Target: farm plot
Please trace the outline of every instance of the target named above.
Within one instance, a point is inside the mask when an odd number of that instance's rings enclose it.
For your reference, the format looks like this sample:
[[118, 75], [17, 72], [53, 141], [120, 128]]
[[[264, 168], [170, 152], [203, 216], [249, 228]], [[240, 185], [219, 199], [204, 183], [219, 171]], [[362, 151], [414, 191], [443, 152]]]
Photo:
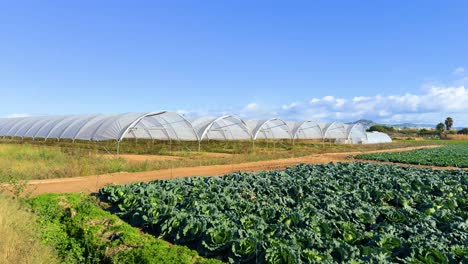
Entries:
[[444, 166], [448, 166], [464, 168], [468, 168], [468, 144], [461, 145], [450, 145], [439, 148], [429, 149], [421, 149], [409, 151], [386, 153], [362, 154], [355, 157], [359, 159], [374, 160], [386, 162], [406, 163], [410, 164], [425, 165]]
[[379, 165], [364, 163], [339, 163], [322, 165], [300, 165], [281, 171], [229, 174], [222, 177], [197, 177], [106, 187], [100, 190], [100, 198], [110, 203], [118, 215], [127, 221], [169, 241], [194, 248], [203, 255], [215, 257], [225, 261], [255, 263], [292, 263], [369, 261], [377, 263], [388, 262], [456, 263], [468, 261], [468, 221], [468, 172], [461, 170], [438, 171], [391, 165]]

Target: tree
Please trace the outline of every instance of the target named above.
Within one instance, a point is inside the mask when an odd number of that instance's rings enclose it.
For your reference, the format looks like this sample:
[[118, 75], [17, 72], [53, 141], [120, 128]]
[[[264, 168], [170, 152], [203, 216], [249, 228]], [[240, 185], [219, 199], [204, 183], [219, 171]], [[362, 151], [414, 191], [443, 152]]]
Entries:
[[382, 125], [372, 125], [367, 131], [371, 132], [375, 131], [387, 133], [391, 132], [395, 132], [395, 129], [393, 127]]
[[437, 124], [436, 129], [441, 135], [445, 130], [445, 126], [444, 123], [440, 122], [442, 123]]
[[453, 119], [451, 117], [447, 117], [445, 121], [446, 130], [449, 131], [450, 131], [453, 125]]
[[468, 135], [468, 128], [464, 128], [460, 130], [459, 129], [458, 134], [463, 134]]

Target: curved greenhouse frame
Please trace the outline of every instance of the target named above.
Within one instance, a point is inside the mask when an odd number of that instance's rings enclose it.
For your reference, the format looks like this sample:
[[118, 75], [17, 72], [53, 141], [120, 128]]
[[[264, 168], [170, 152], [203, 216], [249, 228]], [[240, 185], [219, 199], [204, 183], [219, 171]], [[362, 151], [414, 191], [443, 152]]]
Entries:
[[0, 136], [6, 137], [10, 137], [55, 139], [88, 140], [92, 141], [115, 140], [120, 141], [125, 138], [145, 138], [165, 140], [198, 140], [197, 134], [191, 123], [182, 116], [176, 113], [164, 111], [162, 112], [138, 113], [128, 113], [116, 115], [94, 115], [60, 116], [33, 117], [4, 119], [0, 121]]
[[356, 123], [357, 124], [348, 125], [347, 128], [347, 140], [351, 141], [348, 143], [357, 144], [362, 144], [367, 138], [366, 130], [362, 124]]
[[346, 125], [340, 122], [333, 122], [328, 124], [327, 124], [324, 129], [323, 138], [326, 139], [338, 139], [336, 140], [343, 139], [347, 139], [348, 137], [347, 129]]
[[305, 121], [301, 122], [296, 122], [292, 123], [293, 129], [293, 138], [296, 139], [318, 139], [322, 140], [324, 136], [324, 129], [325, 125], [312, 121]]
[[204, 117], [191, 120], [193, 126], [197, 132], [199, 141], [203, 141], [204, 139], [213, 140], [244, 140], [253, 139], [252, 134], [246, 122], [240, 118], [236, 116], [232, 115], [228, 115], [216, 118]]
[[250, 120], [246, 121], [246, 122], [250, 129], [252, 134], [253, 140], [262, 139], [291, 139], [292, 135], [291, 130], [287, 123], [281, 119], [277, 118], [274, 118], [266, 120]]

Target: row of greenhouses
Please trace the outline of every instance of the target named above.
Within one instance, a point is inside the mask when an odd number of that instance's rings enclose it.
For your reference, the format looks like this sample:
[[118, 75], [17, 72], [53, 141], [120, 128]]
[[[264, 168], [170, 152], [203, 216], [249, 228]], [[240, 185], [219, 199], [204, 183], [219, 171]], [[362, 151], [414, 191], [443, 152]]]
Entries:
[[246, 140], [269, 139], [286, 139], [295, 140], [302, 139], [333, 140], [337, 143], [350, 144], [362, 144], [385, 143], [391, 142], [391, 138], [387, 134], [376, 132], [366, 132], [365, 128], [359, 124], [349, 125], [338, 122], [322, 123], [311, 121], [288, 122], [278, 118], [263, 120], [245, 120], [234, 115], [227, 115], [219, 117], [205, 117], [190, 119], [175, 112], [164, 111], [160, 112], [112, 114], [53, 116], [41, 116], [14, 118], [6, 118], [0, 119], [0, 137], [15, 137], [39, 139], [63, 139], [97, 141], [112, 140], [121, 141], [127, 138], [162, 140], [196, 141], [213, 140]]

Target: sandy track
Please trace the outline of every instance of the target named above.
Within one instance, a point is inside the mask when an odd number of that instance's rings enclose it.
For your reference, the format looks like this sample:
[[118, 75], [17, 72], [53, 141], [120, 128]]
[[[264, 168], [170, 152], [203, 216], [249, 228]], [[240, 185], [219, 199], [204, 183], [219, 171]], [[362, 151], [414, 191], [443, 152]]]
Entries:
[[[28, 183], [28, 190], [34, 195], [45, 193], [83, 192], [88, 193], [96, 192], [105, 185], [114, 184], [123, 184], [135, 182], [146, 181], [169, 179], [181, 177], [202, 176], [218, 176], [237, 171], [247, 171], [252, 172], [266, 170], [281, 169], [301, 163], [320, 164], [331, 162], [349, 162], [348, 156], [365, 153], [391, 152], [425, 148], [432, 148], [438, 146], [423, 146], [421, 147], [400, 148], [396, 149], [361, 152], [331, 153], [323, 154], [318, 154], [301, 157], [266, 161], [252, 162], [237, 164], [190, 167], [131, 173], [126, 172], [89, 176], [78, 177], [59, 179], [33, 180]], [[418, 166], [422, 167], [435, 168], [430, 166]]]

